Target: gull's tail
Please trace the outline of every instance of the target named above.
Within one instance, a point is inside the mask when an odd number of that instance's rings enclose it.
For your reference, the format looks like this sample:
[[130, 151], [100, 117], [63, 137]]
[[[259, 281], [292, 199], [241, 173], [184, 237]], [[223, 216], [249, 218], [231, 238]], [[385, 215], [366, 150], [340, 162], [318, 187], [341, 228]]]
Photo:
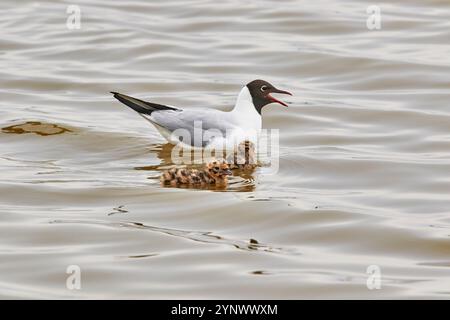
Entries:
[[117, 100], [118, 100], [132, 109], [141, 114], [151, 115], [152, 111], [165, 110], [180, 110], [173, 107], [168, 106], [149, 102], [138, 99], [122, 94], [115, 92], [111, 92]]

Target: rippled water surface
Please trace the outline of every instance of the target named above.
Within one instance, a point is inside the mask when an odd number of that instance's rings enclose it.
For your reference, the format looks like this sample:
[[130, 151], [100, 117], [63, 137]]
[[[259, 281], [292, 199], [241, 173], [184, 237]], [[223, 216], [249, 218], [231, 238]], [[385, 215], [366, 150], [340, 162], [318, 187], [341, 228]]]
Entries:
[[[367, 10], [372, 1], [101, 1], [2, 1], [0, 5], [0, 158], [0, 298], [234, 298], [450, 298], [450, 3], [446, 1], [402, 1], [378, 2], [382, 16], [381, 30], [367, 30]], [[259, 77], [294, 93], [288, 109], [275, 104], [264, 108], [264, 128], [280, 128], [280, 171], [268, 176], [261, 167], [250, 177], [235, 175], [227, 191], [162, 188], [157, 179], [162, 169], [171, 165], [170, 148], [154, 129], [138, 115], [115, 100], [108, 91], [118, 91], [157, 102], [187, 107], [231, 108], [243, 84]], [[77, 264], [82, 270], [82, 290], [66, 289], [66, 267]], [[81, 30], [69, 30], [66, 26], [68, 4], [81, 6]], [[370, 264], [381, 269], [381, 290], [369, 290], [366, 284]]]

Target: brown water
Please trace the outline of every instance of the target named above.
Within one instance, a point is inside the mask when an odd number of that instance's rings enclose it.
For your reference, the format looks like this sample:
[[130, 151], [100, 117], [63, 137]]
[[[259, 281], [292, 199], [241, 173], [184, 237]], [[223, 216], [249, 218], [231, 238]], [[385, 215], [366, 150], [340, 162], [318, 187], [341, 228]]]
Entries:
[[[368, 30], [366, 25], [368, 1], [86, 1], [73, 1], [82, 8], [81, 30], [66, 29], [66, 8], [70, 1], [5, 1], [0, 2], [0, 128], [0, 171], [0, 298], [446, 298], [450, 298], [450, 7], [449, 1], [403, 1], [377, 2], [382, 12], [382, 30]], [[253, 174], [254, 183], [236, 175], [227, 191], [161, 188], [156, 178], [170, 163], [170, 148], [153, 128], [135, 113], [114, 100], [108, 92], [114, 90], [164, 103], [188, 107], [207, 106], [224, 110], [231, 107], [242, 84], [260, 77], [294, 93], [289, 109], [274, 105], [264, 108], [264, 128], [280, 128], [280, 171], [275, 175], [266, 175], [262, 167]], [[81, 269], [81, 290], [66, 289], [66, 267], [77, 264]], [[381, 269], [381, 290], [369, 290], [366, 284], [370, 264]]]

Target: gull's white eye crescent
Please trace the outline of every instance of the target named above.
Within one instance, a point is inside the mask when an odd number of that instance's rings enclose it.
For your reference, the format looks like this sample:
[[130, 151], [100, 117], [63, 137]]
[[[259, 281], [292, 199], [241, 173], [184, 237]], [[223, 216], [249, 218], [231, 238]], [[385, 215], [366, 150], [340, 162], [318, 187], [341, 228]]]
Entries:
[[264, 92], [269, 88], [265, 85], [262, 85], [264, 86], [260, 86], [262, 87], [260, 88], [262, 92]]

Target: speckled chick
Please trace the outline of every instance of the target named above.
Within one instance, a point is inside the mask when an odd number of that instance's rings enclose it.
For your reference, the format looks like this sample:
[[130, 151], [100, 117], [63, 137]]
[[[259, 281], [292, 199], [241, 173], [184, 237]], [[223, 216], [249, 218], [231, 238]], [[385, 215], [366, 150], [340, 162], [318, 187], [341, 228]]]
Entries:
[[245, 140], [239, 144], [232, 154], [228, 157], [228, 161], [230, 164], [230, 168], [232, 169], [251, 170], [256, 168], [257, 164], [257, 155], [255, 149], [255, 145], [251, 141]]
[[178, 186], [185, 185], [201, 187], [204, 187], [212, 185], [222, 186], [226, 186], [228, 182], [228, 176], [232, 174], [228, 164], [225, 160], [213, 160], [205, 165], [203, 169], [199, 170], [195, 169], [173, 168], [164, 172], [161, 177], [160, 180], [163, 185]]

